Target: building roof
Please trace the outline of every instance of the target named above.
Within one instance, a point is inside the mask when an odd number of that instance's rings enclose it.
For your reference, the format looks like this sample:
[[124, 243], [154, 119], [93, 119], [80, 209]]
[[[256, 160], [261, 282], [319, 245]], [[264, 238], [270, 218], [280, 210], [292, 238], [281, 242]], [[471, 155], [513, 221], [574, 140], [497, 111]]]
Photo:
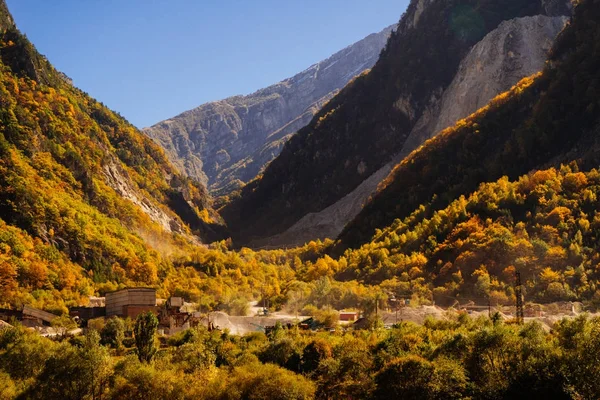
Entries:
[[112, 294], [113, 294], [125, 291], [134, 292], [156, 292], [156, 290], [155, 288], [143, 287], [129, 287], [131, 288], [126, 288], [111, 292], [106, 293], [107, 295]]
[[9, 328], [13, 328], [11, 327], [13, 326], [4, 321], [0, 320], [0, 330]]
[[25, 315], [39, 319], [46, 322], [53, 322], [51, 321], [58, 317], [57, 315], [41, 310], [25, 305], [23, 308], [23, 315]]

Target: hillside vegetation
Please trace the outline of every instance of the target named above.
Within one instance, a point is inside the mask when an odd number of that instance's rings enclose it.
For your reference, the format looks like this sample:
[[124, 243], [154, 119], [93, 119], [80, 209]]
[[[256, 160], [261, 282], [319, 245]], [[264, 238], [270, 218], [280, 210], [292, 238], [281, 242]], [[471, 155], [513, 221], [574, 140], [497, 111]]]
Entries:
[[66, 300], [93, 293], [89, 282], [119, 281], [125, 283], [156, 283], [158, 271], [170, 265], [165, 259], [172, 248], [217, 239], [222, 232], [218, 216], [211, 208], [205, 188], [177, 174], [158, 146], [122, 118], [71, 85], [68, 79], [51, 65], [17, 29], [2, 1], [0, 28], [0, 257], [0, 282], [1, 304], [14, 303], [15, 299], [5, 292], [15, 290], [28, 299], [39, 289], [64, 291]]
[[21, 328], [0, 329], [0, 399], [20, 398], [53, 400], [110, 399], [257, 399], [298, 400], [321, 399], [528, 399], [594, 399], [600, 390], [597, 378], [600, 368], [597, 360], [600, 338], [600, 320], [586, 317], [560, 321], [552, 332], [545, 332], [539, 324], [531, 323], [524, 326], [504, 323], [497, 317], [472, 320], [467, 314], [451, 314], [444, 320], [427, 320], [423, 326], [402, 322], [389, 330], [378, 329], [345, 333], [312, 333], [278, 327], [268, 335], [258, 332], [241, 337], [202, 328], [187, 330], [165, 342], [150, 362], [139, 361], [130, 345], [132, 339], [105, 342], [112, 337], [108, 325], [99, 332], [91, 331], [86, 336], [57, 343]]
[[422, 206], [404, 220], [397, 220], [390, 226], [377, 232], [371, 242], [356, 250], [349, 250], [344, 254], [348, 268], [338, 273], [338, 278], [353, 279], [394, 288], [396, 295], [411, 295], [420, 289], [424, 298], [430, 294], [437, 304], [451, 305], [457, 299], [467, 299], [482, 303], [489, 301], [493, 304], [514, 304], [514, 273], [519, 270], [525, 282], [527, 300], [540, 302], [567, 301], [600, 301], [599, 273], [600, 255], [597, 250], [600, 243], [600, 218], [598, 198], [600, 187], [600, 175], [596, 169], [584, 174], [575, 167], [563, 166], [560, 171], [553, 169], [538, 171], [511, 182], [505, 177], [494, 183], [482, 184], [479, 189], [467, 198], [461, 196], [447, 207], [426, 217], [431, 210]]
[[[451, 0], [432, 2], [412, 2], [373, 69], [354, 80], [326, 105], [305, 128], [301, 129], [284, 147], [280, 156], [269, 165], [262, 176], [247, 185], [241, 192], [241, 197], [225, 207], [222, 213], [230, 227], [235, 243], [244, 244], [255, 238], [263, 238], [282, 232], [308, 213], [319, 211], [332, 204], [354, 189], [364, 180], [388, 162], [400, 151], [410, 132], [435, 92], [448, 86], [455, 75], [460, 62], [472, 46], [505, 20], [523, 16], [545, 14], [540, 0]], [[418, 3], [428, 4], [417, 14]]]
[[499, 96], [483, 109], [433, 138], [399, 164], [387, 179], [378, 192], [340, 236], [342, 247], [356, 247], [370, 240], [376, 228], [382, 228], [392, 223], [396, 218], [405, 218], [422, 204], [432, 211], [443, 208], [458, 197], [473, 192], [481, 182], [492, 182], [505, 175], [513, 180], [533, 169], [577, 161], [582, 171], [598, 166], [598, 152], [597, 129], [600, 113], [596, 94], [599, 89], [600, 45], [595, 39], [600, 34], [597, 25], [600, 12], [596, 4], [589, 2], [578, 5], [572, 24], [559, 35], [547, 66], [541, 74], [525, 79], [508, 92]]

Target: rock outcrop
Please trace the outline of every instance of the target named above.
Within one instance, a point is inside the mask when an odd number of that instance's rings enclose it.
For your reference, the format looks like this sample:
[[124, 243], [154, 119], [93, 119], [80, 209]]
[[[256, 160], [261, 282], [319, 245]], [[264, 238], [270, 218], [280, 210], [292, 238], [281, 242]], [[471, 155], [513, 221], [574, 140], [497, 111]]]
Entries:
[[472, 49], [460, 64], [457, 74], [447, 89], [432, 97], [431, 102], [411, 132], [401, 152], [394, 159], [368, 178], [353, 191], [334, 204], [317, 213], [308, 214], [283, 233], [269, 238], [254, 242], [254, 246], [287, 246], [300, 245], [312, 239], [336, 238], [347, 223], [355, 217], [369, 198], [398, 162], [432, 136], [483, 107], [495, 96], [509, 89], [520, 80], [543, 69], [548, 52], [555, 38], [568, 21], [567, 17], [540, 16], [518, 18], [504, 22], [476, 45]]
[[390, 26], [381, 32], [369, 36], [291, 78], [247, 96], [238, 96], [206, 104], [143, 130], [165, 149], [171, 161], [184, 173], [206, 184], [215, 195], [226, 194], [252, 179], [259, 174], [263, 167], [278, 155], [287, 139], [298, 130], [309, 123], [315, 113], [355, 76], [372, 67], [376, 61], [394, 27]]
[[174, 213], [168, 213], [137, 190], [130, 178], [117, 161], [112, 160], [103, 166], [103, 173], [107, 184], [118, 194], [122, 197], [130, 201], [138, 207], [152, 220], [168, 232], [185, 233], [181, 220], [176, 217]]
[[557, 35], [565, 27], [568, 17], [551, 17], [539, 15], [537, 16], [520, 18], [504, 22], [475, 46], [461, 64], [458, 72], [450, 86], [438, 97], [434, 95], [428, 107], [411, 132], [401, 152], [404, 157], [441, 130], [453, 125], [459, 120], [466, 117], [486, 105], [497, 95], [508, 90], [521, 79], [542, 70], [549, 51]]

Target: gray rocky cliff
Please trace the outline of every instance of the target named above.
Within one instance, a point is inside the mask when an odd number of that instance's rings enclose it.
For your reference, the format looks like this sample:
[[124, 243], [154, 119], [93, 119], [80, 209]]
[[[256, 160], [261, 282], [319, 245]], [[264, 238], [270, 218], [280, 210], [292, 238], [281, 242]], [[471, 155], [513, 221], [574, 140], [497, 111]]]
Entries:
[[316, 64], [291, 78], [247, 96], [238, 96], [206, 104], [148, 128], [143, 131], [164, 148], [171, 161], [184, 173], [206, 184], [211, 192], [216, 195], [226, 194], [238, 188], [258, 175], [267, 163], [279, 155], [283, 145], [290, 136], [310, 122], [315, 113], [355, 76], [372, 67], [376, 61], [394, 27], [390, 26], [378, 34], [373, 34], [335, 54], [326, 60]]
[[[548, 51], [557, 35], [567, 22], [567, 17], [533, 16], [506, 21], [475, 45], [461, 63], [457, 73], [452, 82], [445, 91], [441, 90], [431, 99], [430, 103], [410, 134], [402, 151], [389, 163], [368, 178], [353, 191], [332, 205], [317, 213], [308, 214], [282, 234], [253, 243], [253, 247], [284, 246], [300, 245], [310, 240], [337, 237], [346, 224], [357, 215], [381, 182], [386, 178], [394, 165], [432, 136], [483, 107], [495, 96], [509, 89], [521, 79], [542, 70]], [[423, 0], [424, 4], [433, 0]]]
[[442, 130], [453, 125], [459, 120], [466, 117], [486, 105], [497, 95], [508, 90], [521, 79], [542, 70], [548, 53], [557, 35], [567, 22], [568, 17], [551, 17], [539, 15], [539, 16], [521, 18], [503, 22], [498, 28], [489, 34], [471, 50], [467, 57], [462, 61], [457, 74], [448, 88], [439, 96], [432, 97], [431, 102], [411, 132], [402, 150], [401, 156], [406, 156], [431, 137]]

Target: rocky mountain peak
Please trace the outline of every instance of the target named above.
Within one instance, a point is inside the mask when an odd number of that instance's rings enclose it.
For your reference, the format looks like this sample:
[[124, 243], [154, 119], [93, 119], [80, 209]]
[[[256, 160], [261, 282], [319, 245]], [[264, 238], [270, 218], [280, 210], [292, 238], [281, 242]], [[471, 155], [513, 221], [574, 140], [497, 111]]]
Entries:
[[187, 175], [207, 184], [212, 192], [217, 195], [226, 194], [238, 188], [261, 172], [265, 165], [279, 154], [285, 142], [298, 130], [309, 123], [316, 112], [353, 78], [374, 65], [395, 26], [391, 26], [343, 49], [330, 57], [285, 80], [246, 96], [236, 96], [220, 101], [208, 103], [144, 130], [147, 134], [164, 148], [172, 162]]

